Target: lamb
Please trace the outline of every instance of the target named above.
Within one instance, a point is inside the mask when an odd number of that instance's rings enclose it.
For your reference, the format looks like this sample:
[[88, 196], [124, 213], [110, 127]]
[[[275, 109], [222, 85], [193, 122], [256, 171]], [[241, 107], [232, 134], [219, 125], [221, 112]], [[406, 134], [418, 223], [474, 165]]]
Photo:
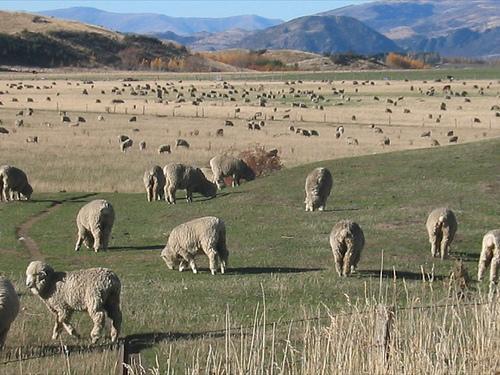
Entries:
[[200, 169], [182, 164], [173, 163], [165, 166], [163, 171], [166, 179], [165, 190], [165, 197], [168, 203], [172, 204], [176, 204], [176, 191], [179, 189], [186, 189], [186, 202], [192, 202], [192, 196], [193, 192], [199, 193], [206, 197], [212, 198], [216, 196], [217, 189], [216, 185], [208, 180]]
[[243, 160], [227, 155], [219, 155], [214, 157], [210, 160], [210, 164], [214, 178], [213, 182], [216, 183], [218, 188], [221, 189], [225, 186], [223, 178], [226, 177], [232, 177], [232, 187], [239, 186], [241, 178], [245, 179], [247, 181], [251, 181], [255, 179], [255, 173]]
[[336, 270], [339, 276], [348, 276], [355, 271], [361, 255], [365, 242], [364, 233], [358, 224], [349, 220], [342, 220], [333, 226], [330, 236], [330, 244], [335, 261]]
[[431, 244], [431, 252], [433, 257], [438, 257], [440, 251], [441, 259], [447, 258], [449, 253], [449, 248], [454, 238], [457, 228], [457, 222], [454, 214], [449, 208], [437, 208], [430, 213], [427, 220], [426, 225], [429, 237], [429, 241]]
[[33, 192], [32, 188], [28, 181], [26, 174], [20, 169], [9, 165], [5, 165], [0, 167], [0, 201], [4, 200], [7, 201], [15, 199], [20, 200], [23, 196], [26, 200], [30, 199]]
[[63, 327], [71, 336], [80, 337], [69, 321], [74, 311], [87, 311], [93, 322], [93, 328], [90, 335], [93, 344], [98, 341], [105, 322], [106, 315], [112, 320], [111, 335], [111, 341], [116, 342], [120, 333], [122, 318], [120, 307], [121, 282], [117, 275], [111, 270], [104, 268], [93, 268], [67, 272], [57, 272], [48, 264], [38, 261], [33, 261], [28, 266], [26, 272], [26, 285], [34, 295], [38, 295], [48, 308], [55, 316], [56, 320], [53, 330], [52, 339], [57, 340]]
[[217, 263], [220, 263], [220, 272], [224, 275], [227, 265], [229, 253], [226, 244], [226, 230], [224, 222], [220, 219], [216, 217], [209, 216], [192, 220], [176, 227], [171, 231], [166, 245], [161, 253], [161, 257], [165, 262], [169, 269], [178, 268], [181, 272], [188, 266], [191, 268], [193, 273], [197, 273], [196, 265], [194, 259], [196, 255], [204, 253], [209, 259], [209, 265], [212, 275], [215, 275], [217, 268]]
[[96, 253], [100, 250], [107, 250], [110, 237], [115, 218], [115, 213], [113, 207], [108, 201], [102, 199], [98, 199], [90, 202], [83, 206], [78, 212], [76, 220], [78, 232], [77, 241], [75, 247], [75, 251], [79, 251], [81, 245], [83, 241], [88, 249], [92, 247]]
[[145, 172], [143, 179], [144, 185], [146, 189], [148, 202], [164, 199], [164, 190], [166, 181], [164, 173], [161, 167], [156, 165], [150, 169]]
[[0, 351], [4, 347], [5, 341], [11, 325], [17, 316], [19, 309], [19, 299], [14, 287], [10, 281], [4, 277], [0, 276]]
[[487, 267], [490, 266], [490, 285], [489, 289], [490, 299], [495, 294], [498, 282], [500, 266], [500, 229], [488, 231], [484, 236], [482, 243], [482, 249], [479, 261], [478, 276], [478, 281], [482, 280]]
[[323, 211], [325, 208], [327, 200], [330, 194], [333, 183], [332, 175], [327, 168], [316, 168], [307, 176], [305, 184], [305, 211], [312, 211], [316, 210]]

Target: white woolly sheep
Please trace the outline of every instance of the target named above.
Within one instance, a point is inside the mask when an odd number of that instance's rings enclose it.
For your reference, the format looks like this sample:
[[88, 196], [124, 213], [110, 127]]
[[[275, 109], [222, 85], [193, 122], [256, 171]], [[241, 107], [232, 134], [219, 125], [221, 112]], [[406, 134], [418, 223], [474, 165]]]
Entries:
[[26, 174], [20, 169], [9, 165], [0, 166], [0, 201], [4, 200], [7, 201], [15, 199], [20, 200], [21, 196], [28, 200], [30, 199], [33, 192], [32, 188], [28, 181]]
[[104, 268], [92, 268], [69, 272], [55, 272], [51, 266], [40, 261], [33, 261], [28, 266], [26, 272], [26, 285], [34, 295], [38, 295], [49, 309], [55, 316], [56, 320], [53, 330], [52, 339], [57, 340], [63, 327], [71, 336], [80, 337], [70, 322], [72, 314], [76, 311], [87, 311], [93, 322], [93, 328], [90, 335], [92, 343], [96, 343], [100, 337], [101, 332], [104, 326], [106, 315], [112, 320], [111, 337], [112, 342], [117, 341], [120, 331], [122, 320], [122, 314], [120, 308], [121, 283], [117, 275], [111, 270]]
[[360, 259], [365, 242], [364, 233], [358, 224], [349, 220], [342, 220], [335, 224], [330, 235], [330, 244], [335, 261], [336, 270], [339, 275], [345, 277], [354, 272]]
[[217, 190], [217, 186], [208, 180], [200, 169], [182, 164], [173, 163], [165, 166], [163, 171], [165, 176], [165, 197], [168, 203], [175, 204], [176, 202], [176, 191], [186, 189], [186, 202], [192, 202], [192, 193], [200, 193], [205, 197], [212, 198], [216, 196]]
[[88, 249], [93, 248], [95, 252], [107, 249], [111, 233], [115, 218], [115, 213], [111, 204], [107, 200], [98, 199], [90, 202], [83, 206], [78, 212], [76, 220], [78, 231], [78, 237], [75, 247], [75, 251], [79, 250], [83, 241]]
[[489, 289], [490, 297], [491, 299], [496, 292], [500, 270], [500, 229], [488, 231], [483, 238], [482, 245], [482, 249], [479, 261], [478, 276], [478, 280], [481, 281], [488, 266], [490, 266], [490, 285]]
[[241, 178], [245, 179], [247, 181], [251, 181], [255, 179], [255, 173], [243, 160], [227, 155], [218, 155], [210, 160], [210, 164], [214, 178], [213, 182], [216, 183], [218, 188], [220, 189], [225, 186], [223, 178], [226, 177], [233, 177], [232, 187], [239, 186]]
[[437, 208], [430, 213], [427, 220], [426, 225], [431, 246], [431, 252], [433, 257], [437, 257], [441, 256], [441, 260], [447, 258], [449, 253], [449, 249], [457, 230], [457, 222], [454, 214], [449, 208]]
[[208, 216], [189, 221], [178, 226], [173, 229], [170, 234], [166, 245], [161, 253], [161, 257], [165, 262], [169, 269], [178, 268], [181, 272], [188, 266], [191, 268], [193, 273], [197, 273], [196, 265], [194, 259], [196, 255], [205, 253], [209, 259], [209, 265], [212, 275], [215, 275], [218, 262], [220, 265], [220, 270], [223, 275], [227, 266], [229, 252], [226, 245], [226, 231], [224, 222], [220, 218]]
[[305, 184], [305, 211], [313, 211], [317, 210], [321, 211], [325, 210], [326, 202], [330, 194], [333, 183], [333, 179], [329, 170], [325, 168], [316, 168], [307, 176]]
[[150, 169], [146, 171], [144, 175], [143, 180], [147, 195], [148, 202], [165, 199], [164, 194], [165, 183], [166, 183], [164, 172], [160, 166], [155, 165]]
[[12, 323], [16, 318], [19, 311], [19, 299], [14, 287], [10, 281], [4, 277], [0, 276], [0, 350], [2, 350]]

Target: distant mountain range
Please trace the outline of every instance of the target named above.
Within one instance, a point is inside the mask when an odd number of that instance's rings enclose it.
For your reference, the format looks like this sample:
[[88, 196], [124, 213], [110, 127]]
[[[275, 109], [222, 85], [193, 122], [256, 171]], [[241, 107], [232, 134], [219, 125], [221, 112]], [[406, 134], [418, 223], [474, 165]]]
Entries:
[[253, 30], [257, 30], [262, 29], [282, 23], [284, 21], [277, 19], [270, 19], [253, 15], [245, 15], [221, 18], [170, 17], [165, 15], [150, 13], [138, 13], [134, 14], [118, 13], [109, 12], [94, 8], [88, 7], [72, 7], [72, 8], [44, 11], [38, 13], [40, 14], [68, 20], [72, 20], [90, 24], [98, 25], [116, 31], [148, 34], [149, 33], [162, 33], [170, 31], [180, 35], [191, 35], [198, 32], [207, 32], [211, 33], [220, 32], [232, 29]]

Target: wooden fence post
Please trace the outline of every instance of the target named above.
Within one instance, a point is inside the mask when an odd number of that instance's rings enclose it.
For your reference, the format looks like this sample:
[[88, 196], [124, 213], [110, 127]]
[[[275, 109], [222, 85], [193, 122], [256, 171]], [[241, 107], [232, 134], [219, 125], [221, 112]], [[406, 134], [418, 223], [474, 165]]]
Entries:
[[389, 352], [392, 328], [395, 314], [395, 306], [387, 306], [380, 304], [376, 307], [375, 316], [375, 324], [374, 337], [375, 345], [379, 359], [379, 363], [385, 368], [389, 357]]

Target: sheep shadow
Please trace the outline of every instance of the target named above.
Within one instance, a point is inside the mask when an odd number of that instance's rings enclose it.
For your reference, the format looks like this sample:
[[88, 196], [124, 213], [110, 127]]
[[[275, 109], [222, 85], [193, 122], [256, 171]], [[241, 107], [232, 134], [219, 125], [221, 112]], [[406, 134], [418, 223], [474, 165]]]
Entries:
[[160, 250], [164, 248], [164, 245], [150, 245], [146, 246], [114, 246], [108, 247], [108, 250], [113, 251], [118, 251], [137, 250]]
[[316, 272], [324, 270], [323, 268], [304, 268], [282, 267], [241, 267], [237, 268], [231, 268], [227, 270], [225, 274], [230, 275], [245, 275], [268, 274], [290, 274], [312, 272]]
[[458, 260], [460, 260], [468, 262], [475, 262], [479, 261], [480, 255], [479, 253], [456, 252], [455, 252], [450, 253], [450, 258]]
[[[421, 273], [417, 273], [408, 271], [396, 271], [395, 273], [397, 279], [403, 279], [417, 281], [422, 281], [423, 277]], [[380, 278], [380, 270], [358, 270], [357, 276], [362, 278], [366, 277], [367, 278]], [[394, 278], [394, 270], [382, 270], [382, 277], [392, 279]], [[434, 280], [438, 281], [446, 279], [444, 275], [434, 275]], [[426, 273], [425, 277], [428, 278], [428, 276]]]
[[348, 207], [346, 208], [338, 208], [326, 209], [322, 212], [341, 212], [358, 211], [363, 209], [358, 207], [354, 207], [350, 208]]

